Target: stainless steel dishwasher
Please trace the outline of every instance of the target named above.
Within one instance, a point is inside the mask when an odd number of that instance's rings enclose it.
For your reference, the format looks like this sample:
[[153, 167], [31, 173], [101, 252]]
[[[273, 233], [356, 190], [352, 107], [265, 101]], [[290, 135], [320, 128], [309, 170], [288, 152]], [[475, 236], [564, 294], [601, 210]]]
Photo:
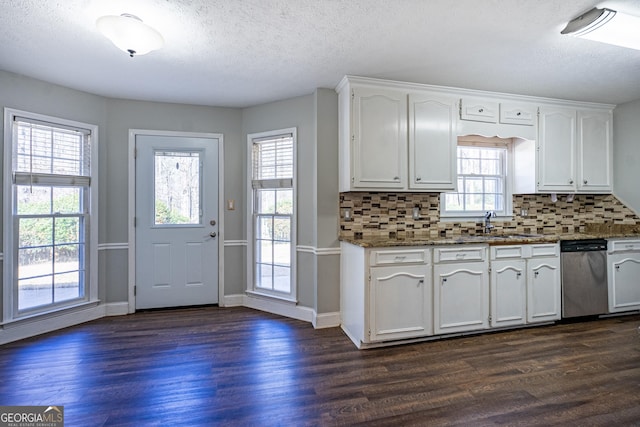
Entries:
[[608, 312], [608, 297], [606, 256], [607, 242], [603, 239], [588, 239], [584, 240], [569, 240], [560, 242], [562, 278], [562, 317], [566, 318], [604, 314]]

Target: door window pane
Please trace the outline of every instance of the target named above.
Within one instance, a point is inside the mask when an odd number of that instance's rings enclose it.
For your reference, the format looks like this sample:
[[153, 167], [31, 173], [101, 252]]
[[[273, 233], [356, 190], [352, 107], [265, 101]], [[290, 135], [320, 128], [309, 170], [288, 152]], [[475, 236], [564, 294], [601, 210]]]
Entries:
[[181, 152], [177, 151], [167, 152], [156, 152], [154, 157], [155, 171], [154, 199], [155, 203], [155, 225], [179, 225], [200, 224], [201, 188], [201, 152]]

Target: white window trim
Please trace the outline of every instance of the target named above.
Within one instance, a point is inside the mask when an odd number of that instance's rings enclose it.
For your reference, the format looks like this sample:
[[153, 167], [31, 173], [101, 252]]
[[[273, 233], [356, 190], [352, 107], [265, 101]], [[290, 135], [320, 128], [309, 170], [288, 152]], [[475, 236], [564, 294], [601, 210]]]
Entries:
[[[506, 148], [505, 175], [505, 207], [503, 212], [496, 212], [496, 217], [491, 220], [497, 221], [511, 221], [513, 218], [513, 169], [514, 165], [513, 152], [513, 143], [507, 143], [505, 147]], [[467, 222], [473, 219], [480, 221], [484, 221], [484, 212], [450, 212], [445, 210], [445, 201], [446, 193], [440, 193], [440, 217], [443, 222], [458, 222], [463, 221]], [[456, 168], [458, 163], [457, 158], [457, 147], [456, 150]], [[456, 181], [457, 179], [457, 170], [456, 172]]]
[[[98, 295], [98, 231], [99, 227], [98, 214], [98, 190], [99, 186], [98, 177], [98, 145], [99, 141], [98, 126], [91, 124], [8, 108], [4, 108], [4, 137], [3, 216], [3, 309], [2, 324], [7, 324], [29, 318], [44, 316], [60, 311], [64, 311], [76, 306], [80, 307], [99, 302]], [[18, 317], [18, 313], [14, 311], [13, 273], [16, 268], [16, 262], [13, 246], [15, 234], [12, 217], [13, 207], [12, 175], [13, 147], [13, 122], [16, 117], [22, 117], [74, 128], [81, 128], [88, 129], [91, 133], [91, 174], [89, 217], [88, 273], [86, 278], [89, 282], [87, 298], [77, 302], [77, 304], [68, 304], [57, 306], [52, 309]]]
[[[296, 249], [297, 245], [297, 128], [293, 127], [278, 130], [247, 134], [247, 165], [246, 212], [246, 232], [248, 245], [247, 250], [247, 266], [246, 275], [247, 279], [246, 292], [249, 295], [257, 295], [274, 299], [293, 303], [297, 303], [297, 253]], [[291, 229], [291, 292], [288, 296], [278, 292], [272, 292], [254, 287], [255, 282], [254, 278], [255, 270], [254, 261], [255, 257], [254, 226], [253, 216], [254, 204], [254, 198], [252, 182], [253, 165], [252, 160], [253, 144], [253, 140], [269, 137], [274, 137], [285, 134], [291, 134], [293, 138], [293, 209]]]

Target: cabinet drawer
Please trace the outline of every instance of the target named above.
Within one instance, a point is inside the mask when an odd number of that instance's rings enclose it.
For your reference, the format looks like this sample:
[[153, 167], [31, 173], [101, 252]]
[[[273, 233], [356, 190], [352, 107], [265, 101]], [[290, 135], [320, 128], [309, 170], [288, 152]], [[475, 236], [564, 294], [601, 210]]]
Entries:
[[507, 124], [511, 124], [533, 126], [535, 121], [536, 113], [535, 107], [527, 106], [520, 106], [512, 104], [503, 104], [500, 105], [500, 123]]
[[559, 244], [532, 244], [528, 245], [530, 249], [530, 253], [529, 257], [533, 258], [540, 257], [555, 256], [559, 256]]
[[519, 245], [512, 246], [490, 246], [490, 260], [504, 259], [523, 258], [524, 256], [524, 250], [523, 246]]
[[493, 123], [497, 123], [498, 113], [498, 104], [495, 102], [488, 102], [479, 100], [467, 99], [461, 99], [461, 119], [464, 120], [476, 121]]
[[486, 247], [466, 247], [462, 248], [456, 247], [458, 248], [434, 248], [434, 263], [458, 262], [463, 261], [484, 261], [486, 257]]
[[608, 252], [611, 253], [629, 251], [640, 251], [640, 240], [609, 240], [608, 243]]
[[429, 260], [429, 254], [427, 249], [412, 249], [410, 250], [376, 250], [371, 252], [370, 257], [370, 265], [374, 266], [377, 265], [403, 264], [407, 264], [411, 263], [416, 264], [426, 264]]

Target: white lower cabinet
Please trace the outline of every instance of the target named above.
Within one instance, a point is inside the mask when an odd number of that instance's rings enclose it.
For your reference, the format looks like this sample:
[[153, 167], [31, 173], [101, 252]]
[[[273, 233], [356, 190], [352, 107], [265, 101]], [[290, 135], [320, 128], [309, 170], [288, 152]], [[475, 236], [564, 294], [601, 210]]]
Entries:
[[519, 325], [529, 323], [552, 321], [560, 319], [561, 313], [561, 283], [559, 251], [558, 244], [532, 244], [528, 245], [491, 246], [491, 326], [495, 327]]
[[548, 257], [550, 258], [534, 259], [528, 261], [527, 272], [527, 319], [528, 323], [539, 322], [553, 321], [561, 318], [561, 278], [560, 261], [559, 257]]
[[489, 327], [488, 316], [489, 302], [488, 266], [486, 254], [486, 247], [465, 247], [460, 249], [448, 248], [434, 248], [434, 334], [440, 334], [485, 329]]
[[[342, 241], [341, 245], [340, 290], [342, 328], [359, 349], [439, 335], [479, 331], [491, 328], [522, 325], [531, 323], [552, 321], [560, 318], [560, 261], [558, 244], [537, 244], [496, 246], [478, 245], [461, 245], [410, 247], [366, 248]], [[640, 304], [640, 294], [632, 294], [629, 298], [624, 290], [621, 295]], [[631, 274], [640, 275], [640, 253], [637, 262], [633, 264], [637, 270]]]
[[634, 240], [609, 240], [608, 245], [607, 265], [608, 273], [608, 289], [609, 311], [613, 313], [636, 310], [640, 309], [640, 271], [640, 241]]
[[431, 276], [431, 249], [416, 247], [404, 248], [375, 248], [369, 249], [343, 242], [341, 246], [341, 306], [342, 328], [359, 349], [373, 344], [389, 341], [418, 338], [433, 335], [433, 290]]
[[432, 308], [432, 284], [425, 265], [409, 265], [405, 266], [381, 267], [371, 267], [369, 316], [370, 320], [370, 341], [376, 341], [409, 338], [433, 334]]
[[491, 327], [497, 327], [519, 325], [525, 324], [527, 319], [526, 262], [524, 259], [512, 259], [508, 260], [491, 260], [490, 282], [491, 304]]

